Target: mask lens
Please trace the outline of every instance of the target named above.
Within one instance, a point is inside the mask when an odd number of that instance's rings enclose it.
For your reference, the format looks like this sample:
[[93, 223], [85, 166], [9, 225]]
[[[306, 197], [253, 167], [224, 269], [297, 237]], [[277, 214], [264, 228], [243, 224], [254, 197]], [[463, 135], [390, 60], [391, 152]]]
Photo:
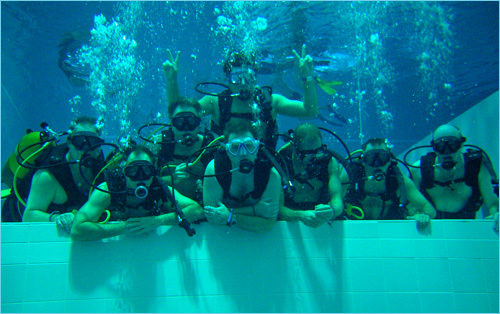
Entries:
[[227, 151], [234, 156], [237, 156], [241, 151], [242, 147], [244, 147], [248, 154], [254, 154], [257, 150], [260, 143], [260, 141], [250, 138], [245, 138], [243, 141], [237, 140], [232, 141], [226, 144]]
[[433, 145], [434, 151], [435, 151], [440, 154], [451, 154], [456, 152], [460, 149], [461, 145], [461, 144], [460, 140], [454, 137], [446, 137], [436, 140]]
[[254, 71], [250, 69], [241, 69], [243, 70], [232, 71], [229, 77], [230, 82], [235, 85], [240, 85], [243, 83], [243, 79], [247, 84], [254, 84], [256, 80]]
[[324, 148], [323, 146], [316, 149], [310, 150], [298, 150], [298, 154], [301, 160], [304, 161], [310, 161], [314, 159], [321, 159], [324, 155]]
[[85, 150], [93, 146], [104, 142], [104, 140], [96, 136], [80, 135], [75, 135], [71, 137], [71, 142], [74, 147], [78, 150]]
[[155, 171], [154, 166], [149, 163], [149, 162], [140, 161], [138, 162], [133, 162], [124, 169], [124, 174], [128, 177], [133, 181], [142, 181], [149, 180], [153, 175], [154, 177]]
[[171, 124], [172, 122], [172, 126], [181, 131], [192, 131], [197, 128], [200, 124], [202, 118], [195, 116], [195, 114], [191, 112], [186, 112], [184, 113], [180, 113], [172, 119]]
[[383, 166], [388, 163], [391, 159], [391, 157], [390, 153], [384, 150], [373, 150], [368, 152], [363, 155], [363, 160], [368, 166], [373, 167], [379, 167]]

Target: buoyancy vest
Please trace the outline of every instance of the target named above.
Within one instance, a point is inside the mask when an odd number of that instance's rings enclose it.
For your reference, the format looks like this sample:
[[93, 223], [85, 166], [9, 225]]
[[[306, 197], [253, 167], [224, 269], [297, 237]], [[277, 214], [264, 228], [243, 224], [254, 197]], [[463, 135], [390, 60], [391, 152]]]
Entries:
[[[159, 167], [163, 167], [165, 166], [175, 159], [183, 160], [187, 160], [190, 156], [178, 155], [174, 154], [175, 150], [175, 145], [177, 144], [174, 140], [174, 136], [173, 132], [170, 127], [169, 129], [162, 132], [162, 141], [160, 150], [158, 154]], [[203, 139], [201, 147], [206, 147], [210, 142], [214, 140], [214, 135], [208, 130], [202, 133]], [[209, 162], [213, 159], [213, 154], [208, 153], [204, 153], [200, 160], [201, 163], [206, 167]]]
[[214, 163], [215, 174], [222, 173], [216, 176], [217, 181], [223, 190], [223, 203], [226, 204], [227, 200], [238, 202], [242, 202], [250, 197], [253, 199], [259, 199], [266, 188], [268, 183], [272, 166], [271, 162], [260, 152], [257, 154], [257, 158], [255, 162], [254, 173], [254, 190], [250, 192], [244, 197], [240, 199], [235, 198], [230, 195], [229, 191], [232, 179], [232, 174], [228, 171], [232, 168], [231, 162], [225, 151], [221, 150], [218, 150], [215, 156]]
[[[472, 189], [472, 194], [463, 209], [456, 213], [450, 213], [437, 210], [437, 214], [436, 218], [440, 218], [453, 219], [453, 217], [458, 217], [455, 219], [462, 219], [466, 218], [474, 220], [475, 214], [480, 208], [483, 203], [479, 186], [479, 173], [481, 166], [483, 155], [481, 151], [477, 150], [469, 150], [465, 153], [463, 153], [465, 168], [464, 177], [456, 180], [444, 182], [435, 181], [435, 171], [434, 166], [437, 154], [435, 152], [431, 152], [421, 157], [420, 162], [421, 181], [419, 189], [429, 202], [434, 206], [434, 202], [430, 196], [427, 190], [432, 189], [435, 185], [446, 186], [455, 183], [463, 182]], [[463, 212], [468, 212], [469, 214]]]
[[219, 122], [217, 125], [213, 120], [211, 124], [211, 130], [217, 134], [222, 135], [224, 131], [226, 123], [228, 123], [232, 117], [246, 119], [255, 122], [260, 121], [261, 123], [266, 125], [266, 130], [264, 136], [264, 144], [269, 147], [275, 150], [278, 140], [278, 127], [277, 120], [273, 118], [272, 113], [273, 109], [272, 104], [272, 88], [266, 86], [262, 87], [257, 87], [254, 93], [254, 101], [260, 111], [257, 116], [253, 113], [235, 113], [231, 112], [233, 99], [230, 90], [226, 90], [219, 94], [218, 98], [219, 114]]
[[[109, 210], [111, 215], [110, 217], [110, 221], [125, 221], [130, 218], [127, 213], [126, 208], [135, 208], [126, 203], [126, 179], [121, 169], [108, 170], [105, 171], [105, 177], [109, 192], [124, 192], [122, 193], [110, 193], [111, 199], [111, 204]], [[136, 208], [142, 206], [149, 213], [145, 216], [158, 216], [158, 215], [170, 212], [168, 204], [165, 202], [161, 206], [158, 202], [166, 197], [163, 192], [157, 178], [155, 177], [150, 187], [148, 187], [148, 194], [144, 202], [134, 207]]]
[[[63, 188], [67, 196], [67, 201], [63, 204], [51, 204], [47, 212], [59, 211], [61, 213], [69, 212], [71, 210], [75, 208], [80, 208], [88, 199], [89, 195], [87, 191], [81, 192], [74, 180], [70, 167], [65, 158], [69, 150], [68, 144], [65, 143], [54, 147], [49, 151], [47, 157], [42, 164], [41, 167], [62, 163], [61, 165], [47, 168], [47, 169], [55, 178]], [[104, 158], [102, 154], [99, 157], [98, 161], [92, 168], [92, 178], [88, 178], [93, 181], [95, 177], [104, 165]], [[97, 185], [103, 182], [102, 176], [96, 180], [96, 185]]]
[[[322, 183], [320, 194], [320, 199], [314, 202], [305, 202], [299, 203], [294, 201], [293, 193], [285, 193], [285, 206], [297, 210], [314, 210], [316, 204], [327, 204], [330, 200], [330, 195], [328, 187], [330, 177], [329, 174], [328, 168], [333, 155], [330, 150], [325, 150], [325, 157], [315, 161], [313, 165], [315, 168], [314, 170], [315, 178]], [[304, 184], [307, 181], [301, 180], [301, 174], [296, 174], [293, 167], [292, 154], [292, 149], [283, 149], [280, 153], [285, 161], [291, 180], [295, 180]]]
[[[381, 216], [375, 219], [385, 220], [394, 219], [392, 220], [405, 219], [407, 215], [406, 204], [407, 206], [407, 195], [403, 176], [397, 165], [397, 161], [392, 161], [387, 171], [385, 179], [385, 192], [377, 195], [382, 199], [385, 208], [385, 202], [391, 201], [391, 206], [384, 216], [385, 209], [381, 211]], [[365, 184], [366, 180], [365, 169], [361, 161], [357, 160], [350, 164], [352, 176], [351, 180], [354, 184], [350, 184], [346, 195], [343, 202], [361, 207], [361, 202], [365, 199], [368, 194], [365, 190]], [[400, 196], [397, 195], [398, 188], [400, 192]], [[364, 219], [367, 219], [366, 214]]]

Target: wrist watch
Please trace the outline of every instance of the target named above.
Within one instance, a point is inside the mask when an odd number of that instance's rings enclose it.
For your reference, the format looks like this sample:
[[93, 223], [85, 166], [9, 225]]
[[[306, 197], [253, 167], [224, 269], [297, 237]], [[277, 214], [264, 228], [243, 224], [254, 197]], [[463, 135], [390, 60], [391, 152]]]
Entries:
[[229, 227], [235, 226], [236, 224], [236, 215], [233, 215], [233, 210], [231, 207], [230, 211], [226, 225]]

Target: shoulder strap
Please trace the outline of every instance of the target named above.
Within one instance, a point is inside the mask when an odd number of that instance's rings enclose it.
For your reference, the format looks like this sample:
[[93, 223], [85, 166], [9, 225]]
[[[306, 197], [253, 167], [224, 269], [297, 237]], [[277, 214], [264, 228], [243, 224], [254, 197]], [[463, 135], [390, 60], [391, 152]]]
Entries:
[[482, 200], [481, 193], [479, 187], [479, 174], [482, 162], [483, 156], [482, 152], [478, 150], [470, 150], [464, 154], [465, 170], [465, 174], [464, 176], [466, 185], [470, 186], [472, 189], [472, 195], [469, 201], [474, 203], [472, 204], [481, 204]]
[[420, 162], [421, 181], [419, 189], [423, 191], [427, 189], [431, 189], [434, 185], [434, 167], [433, 167], [435, 160], [436, 156], [436, 152], [431, 152], [421, 157]]
[[160, 150], [158, 154], [161, 168], [162, 167], [168, 164], [168, 162], [172, 161], [173, 159], [173, 155], [175, 148], [174, 135], [172, 129], [169, 127], [168, 129], [161, 132], [162, 136], [162, 140]]
[[216, 176], [217, 181], [223, 190], [223, 198], [229, 197], [229, 188], [231, 184], [232, 179], [231, 178], [231, 173], [229, 172], [231, 165], [229, 158], [225, 152], [221, 150], [218, 150], [215, 155], [214, 162], [214, 170], [215, 174], [222, 173], [222, 174]]
[[267, 159], [261, 151], [259, 151], [255, 164], [254, 177], [254, 190], [251, 194], [253, 199], [260, 198], [266, 188], [269, 181], [270, 173], [272, 167], [272, 163]]

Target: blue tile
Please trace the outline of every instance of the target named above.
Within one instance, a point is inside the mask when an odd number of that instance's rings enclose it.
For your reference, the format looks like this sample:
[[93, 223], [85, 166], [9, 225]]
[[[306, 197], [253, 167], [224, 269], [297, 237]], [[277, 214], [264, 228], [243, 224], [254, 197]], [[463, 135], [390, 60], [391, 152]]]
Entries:
[[388, 312], [388, 301], [386, 293], [353, 293], [351, 299], [349, 312], [366, 313], [381, 313]]
[[367, 257], [370, 258], [383, 257], [380, 246], [379, 239], [345, 239], [343, 246], [343, 253], [342, 258], [363, 258]]
[[463, 313], [485, 313], [490, 311], [490, 304], [489, 295], [480, 293], [479, 294], [475, 293], [455, 293], [455, 302], [457, 306], [457, 311]]
[[479, 293], [486, 292], [486, 284], [483, 275], [483, 265], [481, 259], [449, 259], [449, 263], [451, 272], [453, 288], [454, 292], [458, 292]]
[[27, 313], [27, 312], [23, 310], [24, 304], [25, 303], [3, 303], [2, 301], [1, 308], [1, 312], [4, 313]]
[[70, 259], [71, 247], [71, 243], [67, 242], [42, 242], [38, 243], [29, 243], [29, 253], [28, 262], [29, 264], [50, 263], [68, 263]]
[[499, 313], [500, 311], [499, 300], [499, 296], [498, 291], [497, 293], [489, 294], [488, 295], [489, 302], [490, 306], [490, 308], [489, 312], [494, 313]]
[[481, 254], [482, 240], [450, 239], [447, 242], [448, 257], [453, 258], [480, 258]]
[[410, 258], [391, 258], [389, 259], [382, 259], [383, 268], [387, 286], [387, 292], [418, 292], [418, 287], [417, 274], [415, 260]]
[[496, 293], [498, 296], [499, 290], [499, 259], [483, 259], [482, 261], [483, 265], [484, 277], [486, 285], [484, 290], [489, 293]]
[[1, 248], [1, 261], [2, 265], [17, 264], [26, 264], [28, 259], [28, 253], [29, 243], [2, 243]]
[[421, 293], [420, 297], [422, 304], [422, 312], [427, 313], [450, 313], [461, 312], [457, 308], [455, 302], [454, 294], [450, 293]]
[[34, 302], [41, 301], [53, 301], [64, 300], [66, 295], [68, 274], [67, 269], [67, 264], [43, 264], [41, 265], [30, 265], [27, 269], [27, 273], [26, 296], [29, 296], [29, 300]]
[[388, 312], [409, 313], [418, 313], [422, 312], [422, 306], [420, 298], [420, 294], [416, 293], [387, 293], [387, 308]]
[[496, 240], [485, 240], [480, 242], [481, 244], [480, 251], [481, 249], [481, 258], [486, 259], [497, 259], [498, 261], [499, 255], [499, 243], [498, 239]]
[[415, 257], [416, 253], [415, 252], [415, 247], [414, 240], [410, 239], [379, 239], [379, 243], [381, 251], [381, 256], [385, 258], [396, 257]]
[[100, 299], [96, 299], [94, 300], [67, 300], [65, 303], [65, 312], [70, 313], [76, 313], [74, 312], [83, 313], [83, 312], [90, 313], [102, 313], [106, 312], [105, 304], [106, 300]]
[[451, 274], [448, 259], [442, 258], [418, 258], [416, 261], [416, 269], [420, 292], [431, 292], [450, 293], [453, 291], [452, 286]]
[[1, 265], [1, 285], [2, 289], [1, 298], [2, 303], [16, 303], [25, 301], [26, 286], [27, 270], [27, 265]]
[[413, 241], [415, 248], [415, 257], [442, 258], [448, 257], [447, 246], [447, 240], [441, 239], [417, 239]]
[[29, 225], [26, 223], [1, 223], [1, 237], [2, 247], [6, 243], [25, 243], [29, 242], [29, 238], [30, 232]]
[[349, 273], [353, 291], [360, 292], [387, 292], [387, 287], [386, 278], [385, 278], [383, 261], [380, 259], [357, 258], [348, 260], [350, 264]]
[[[49, 301], [47, 302], [28, 302], [24, 304], [24, 311], [28, 313], [68, 313], [65, 309], [65, 302], [63, 301]], [[77, 309], [77, 313], [82, 311]]]

